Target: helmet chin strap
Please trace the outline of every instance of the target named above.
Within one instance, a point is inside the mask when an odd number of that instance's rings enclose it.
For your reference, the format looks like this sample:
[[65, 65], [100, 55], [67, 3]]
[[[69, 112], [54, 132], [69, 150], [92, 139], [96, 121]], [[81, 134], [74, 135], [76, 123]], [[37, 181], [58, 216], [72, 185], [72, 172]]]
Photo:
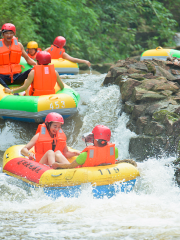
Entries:
[[54, 44], [53, 44], [55, 47], [60, 48], [60, 47]]

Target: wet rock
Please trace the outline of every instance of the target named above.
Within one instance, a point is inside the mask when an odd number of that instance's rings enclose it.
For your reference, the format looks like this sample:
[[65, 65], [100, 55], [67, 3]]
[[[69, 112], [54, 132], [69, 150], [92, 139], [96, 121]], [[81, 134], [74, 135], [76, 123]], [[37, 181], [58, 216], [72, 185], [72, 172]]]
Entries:
[[110, 83], [119, 85], [123, 102], [122, 101], [123, 107], [122, 108], [129, 116], [129, 121], [126, 126], [132, 131], [139, 135], [136, 139], [131, 139], [130, 144], [129, 151], [132, 156], [143, 159], [149, 156], [156, 156], [163, 153], [171, 153], [176, 151], [178, 139], [180, 140], [180, 122], [179, 118], [180, 114], [180, 83], [180, 60], [173, 58], [168, 61], [157, 60], [159, 59], [138, 61], [134, 59], [119, 60], [115, 65], [111, 67], [104, 81], [106, 83], [110, 84]]
[[134, 106], [135, 104], [129, 101], [126, 101], [124, 105], [124, 109], [126, 113], [132, 113], [133, 109], [134, 109]]
[[153, 91], [163, 91], [168, 90], [173, 92], [174, 93], [178, 92], [178, 91], [180, 87], [177, 83], [166, 81], [167, 82], [160, 81], [153, 87]]
[[140, 118], [139, 116], [136, 122], [136, 127], [137, 125], [136, 130], [136, 134], [143, 134], [144, 130], [144, 128], [147, 124], [148, 126], [149, 121], [149, 117], [145, 116], [141, 116]]
[[166, 116], [165, 115], [164, 124], [166, 131], [166, 135], [169, 136], [173, 135], [173, 122], [174, 124], [173, 120], [170, 119]]
[[147, 67], [144, 63], [140, 62], [135, 62], [137, 63], [129, 64], [128, 66], [129, 68], [133, 68], [145, 71], [146, 72], [148, 72], [148, 68]]
[[111, 69], [111, 76], [115, 78], [119, 76], [120, 75], [125, 74], [123, 73], [127, 73], [127, 68], [123, 67], [115, 67]]
[[172, 95], [173, 92], [169, 90], [165, 90], [161, 92], [164, 96], [168, 97]]
[[174, 164], [177, 165], [179, 166], [176, 166], [175, 175], [174, 173], [176, 181], [179, 187], [180, 187], [180, 168], [179, 164], [178, 164], [180, 160], [180, 159], [177, 159], [175, 163], [174, 161]]
[[142, 81], [141, 80], [141, 84], [140, 87], [147, 90], [152, 90], [152, 91], [157, 87], [155, 86], [160, 86], [166, 82], [168, 81], [165, 79], [147, 79]]
[[179, 136], [180, 134], [180, 119], [179, 119], [173, 123], [173, 131], [175, 136]]
[[129, 100], [131, 98], [132, 94], [133, 91], [135, 86], [137, 86], [141, 84], [139, 81], [132, 79], [127, 79], [127, 80], [121, 83], [121, 87], [120, 92], [121, 90], [121, 95], [122, 99], [124, 102]]
[[111, 69], [115, 67], [124, 67], [126, 65], [126, 61], [124, 60], [120, 60], [118, 61], [117, 62], [117, 63], [112, 65], [110, 68]]
[[[93, 71], [96, 71], [103, 74], [103, 73], [107, 73], [108, 72], [110, 68], [114, 63], [106, 63], [104, 64], [91, 64], [91, 67]], [[83, 63], [79, 63], [79, 69], [82, 70], [87, 70], [89, 71], [90, 69], [87, 65]]]
[[139, 101], [139, 103], [144, 102], [149, 102], [158, 101], [166, 98], [167, 97], [163, 95], [152, 91], [146, 91], [146, 90], [139, 87], [135, 87], [133, 91], [133, 93], [132, 97], [133, 101], [138, 103]]
[[179, 103], [180, 101], [180, 92], [177, 92], [174, 97], [174, 100]]
[[164, 126], [161, 124], [157, 122], [153, 121], [152, 120], [149, 124], [144, 127], [144, 134], [152, 136], [158, 136], [163, 134], [165, 130], [165, 126]]
[[130, 141], [129, 146], [130, 158], [134, 158], [138, 161], [142, 161], [150, 157], [155, 157], [157, 158], [163, 155], [164, 153], [168, 155], [169, 154], [173, 153], [175, 151], [174, 146], [174, 141], [173, 137], [172, 139], [166, 137], [156, 136], [158, 137], [140, 135], [139, 136], [131, 138]]
[[141, 70], [138, 70], [134, 68], [130, 68], [127, 70], [128, 74], [134, 74], [135, 73], [140, 74], [141, 72]]
[[146, 65], [147, 68], [149, 73], [153, 73], [151, 74], [154, 75], [156, 74], [156, 68], [152, 62], [153, 61], [146, 61], [148, 60], [145, 61]]
[[103, 64], [93, 64], [91, 65], [92, 69], [101, 73], [107, 73], [108, 72], [110, 67], [111, 67], [113, 63], [107, 63]]
[[114, 84], [115, 80], [115, 79], [113, 76], [112, 78], [111, 71], [109, 71], [106, 76], [104, 80], [103, 85]]
[[162, 110], [154, 112], [154, 113], [152, 118], [157, 121], [163, 124], [166, 120], [172, 121], [172, 123], [176, 122], [179, 118], [177, 113], [168, 111], [166, 110]]
[[144, 75], [144, 78], [150, 79], [154, 79], [156, 77], [152, 74], [154, 73], [148, 73]]
[[171, 73], [159, 66], [157, 66], [156, 69], [157, 73], [158, 71], [157, 75], [162, 75], [168, 79], [166, 80], [174, 81], [172, 80], [176, 80], [176, 76], [175, 78]]
[[147, 106], [142, 104], [140, 105], [134, 105], [134, 107], [132, 113], [132, 117], [133, 119], [137, 119], [144, 114], [146, 107]]
[[173, 75], [180, 75], [180, 71], [178, 70], [172, 69], [171, 72]]
[[167, 115], [169, 111], [170, 112], [173, 113], [179, 106], [174, 103], [174, 102], [170, 100], [166, 100], [166, 98], [164, 101], [160, 101], [153, 104], [149, 104], [149, 106], [147, 106], [146, 110], [146, 114], [151, 116], [156, 112], [163, 110], [165, 110], [165, 111]]
[[140, 81], [145, 79], [143, 74], [133, 73], [131, 74], [129, 74], [129, 78], [135, 79]]
[[150, 157], [155, 157], [157, 158], [163, 155], [165, 148], [167, 153], [173, 152], [173, 146], [172, 148], [173, 142], [171, 142], [165, 137], [161, 137], [145, 136], [139, 135], [139, 136], [131, 138], [130, 141], [129, 146], [130, 158], [134, 158], [138, 161], [142, 161]]

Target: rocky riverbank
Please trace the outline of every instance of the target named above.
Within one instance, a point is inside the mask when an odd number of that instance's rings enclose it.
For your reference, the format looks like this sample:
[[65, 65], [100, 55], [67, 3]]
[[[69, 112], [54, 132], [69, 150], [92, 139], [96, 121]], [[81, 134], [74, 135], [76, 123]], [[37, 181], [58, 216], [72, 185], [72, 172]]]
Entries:
[[123, 105], [123, 111], [129, 115], [129, 121], [127, 126], [130, 130], [135, 132], [138, 135], [130, 140], [129, 150], [131, 158], [135, 158], [140, 161], [148, 157], [157, 157], [163, 154], [175, 154], [178, 152], [180, 136], [180, 121], [179, 117], [180, 113], [180, 68], [176, 59], [171, 59], [167, 61], [155, 60], [149, 60], [139, 61], [132, 59], [127, 59], [125, 60], [120, 60], [115, 64], [111, 66], [104, 80], [104, 85], [115, 84], [119, 85], [121, 93]]

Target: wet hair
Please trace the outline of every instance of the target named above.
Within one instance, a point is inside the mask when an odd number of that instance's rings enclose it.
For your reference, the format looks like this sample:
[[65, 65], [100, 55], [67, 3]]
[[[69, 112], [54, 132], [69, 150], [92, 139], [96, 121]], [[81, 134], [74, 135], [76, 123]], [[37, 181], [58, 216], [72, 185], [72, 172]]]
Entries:
[[102, 139], [99, 139], [97, 140], [99, 147], [102, 147], [107, 145], [107, 141]]
[[[36, 48], [26, 48], [29, 49], [34, 49], [37, 53], [38, 49]], [[29, 50], [27, 50], [28, 52], [29, 54]]]
[[52, 124], [52, 122], [46, 122], [45, 124], [48, 131], [50, 134], [50, 128]]

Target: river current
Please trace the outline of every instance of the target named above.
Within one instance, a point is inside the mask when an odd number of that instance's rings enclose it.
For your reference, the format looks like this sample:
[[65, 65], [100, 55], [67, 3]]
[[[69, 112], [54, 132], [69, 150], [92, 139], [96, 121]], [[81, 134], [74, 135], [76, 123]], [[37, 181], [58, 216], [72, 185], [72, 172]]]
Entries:
[[[146, 159], [142, 162], [138, 162], [138, 167], [141, 177], [139, 177], [133, 190], [129, 193], [120, 193], [109, 199], [108, 198], [98, 199], [93, 198], [91, 191], [91, 185], [86, 187], [78, 198], [70, 198], [60, 197], [55, 200], [45, 195], [42, 189], [34, 189], [28, 188], [25, 184], [18, 180], [8, 176], [2, 173], [2, 160], [4, 151], [10, 146], [20, 144], [26, 144], [33, 136], [37, 127], [37, 123], [25, 123], [14, 121], [4, 120], [0, 120], [0, 233], [0, 239], [13, 240], [32, 240], [36, 239], [40, 240], [81, 239], [97, 239], [144, 240], [171, 240], [180, 239], [180, 189], [176, 184], [174, 178], [174, 169], [171, 163], [176, 157], [162, 157], [158, 159], [152, 158]], [[63, 78], [63, 81], [79, 92], [81, 99], [78, 109], [78, 113], [74, 116], [64, 121], [63, 129], [68, 139], [67, 144], [76, 149], [83, 150], [85, 145], [81, 138], [82, 134], [92, 130], [95, 125], [100, 124], [108, 126], [112, 132], [111, 142], [115, 143], [119, 150], [119, 159], [129, 158], [128, 145], [129, 147], [129, 139], [136, 134], [125, 128], [129, 117], [124, 113], [120, 115], [121, 103], [121, 98], [118, 86], [103, 87], [102, 83], [106, 74], [97, 74], [92, 72]]]

